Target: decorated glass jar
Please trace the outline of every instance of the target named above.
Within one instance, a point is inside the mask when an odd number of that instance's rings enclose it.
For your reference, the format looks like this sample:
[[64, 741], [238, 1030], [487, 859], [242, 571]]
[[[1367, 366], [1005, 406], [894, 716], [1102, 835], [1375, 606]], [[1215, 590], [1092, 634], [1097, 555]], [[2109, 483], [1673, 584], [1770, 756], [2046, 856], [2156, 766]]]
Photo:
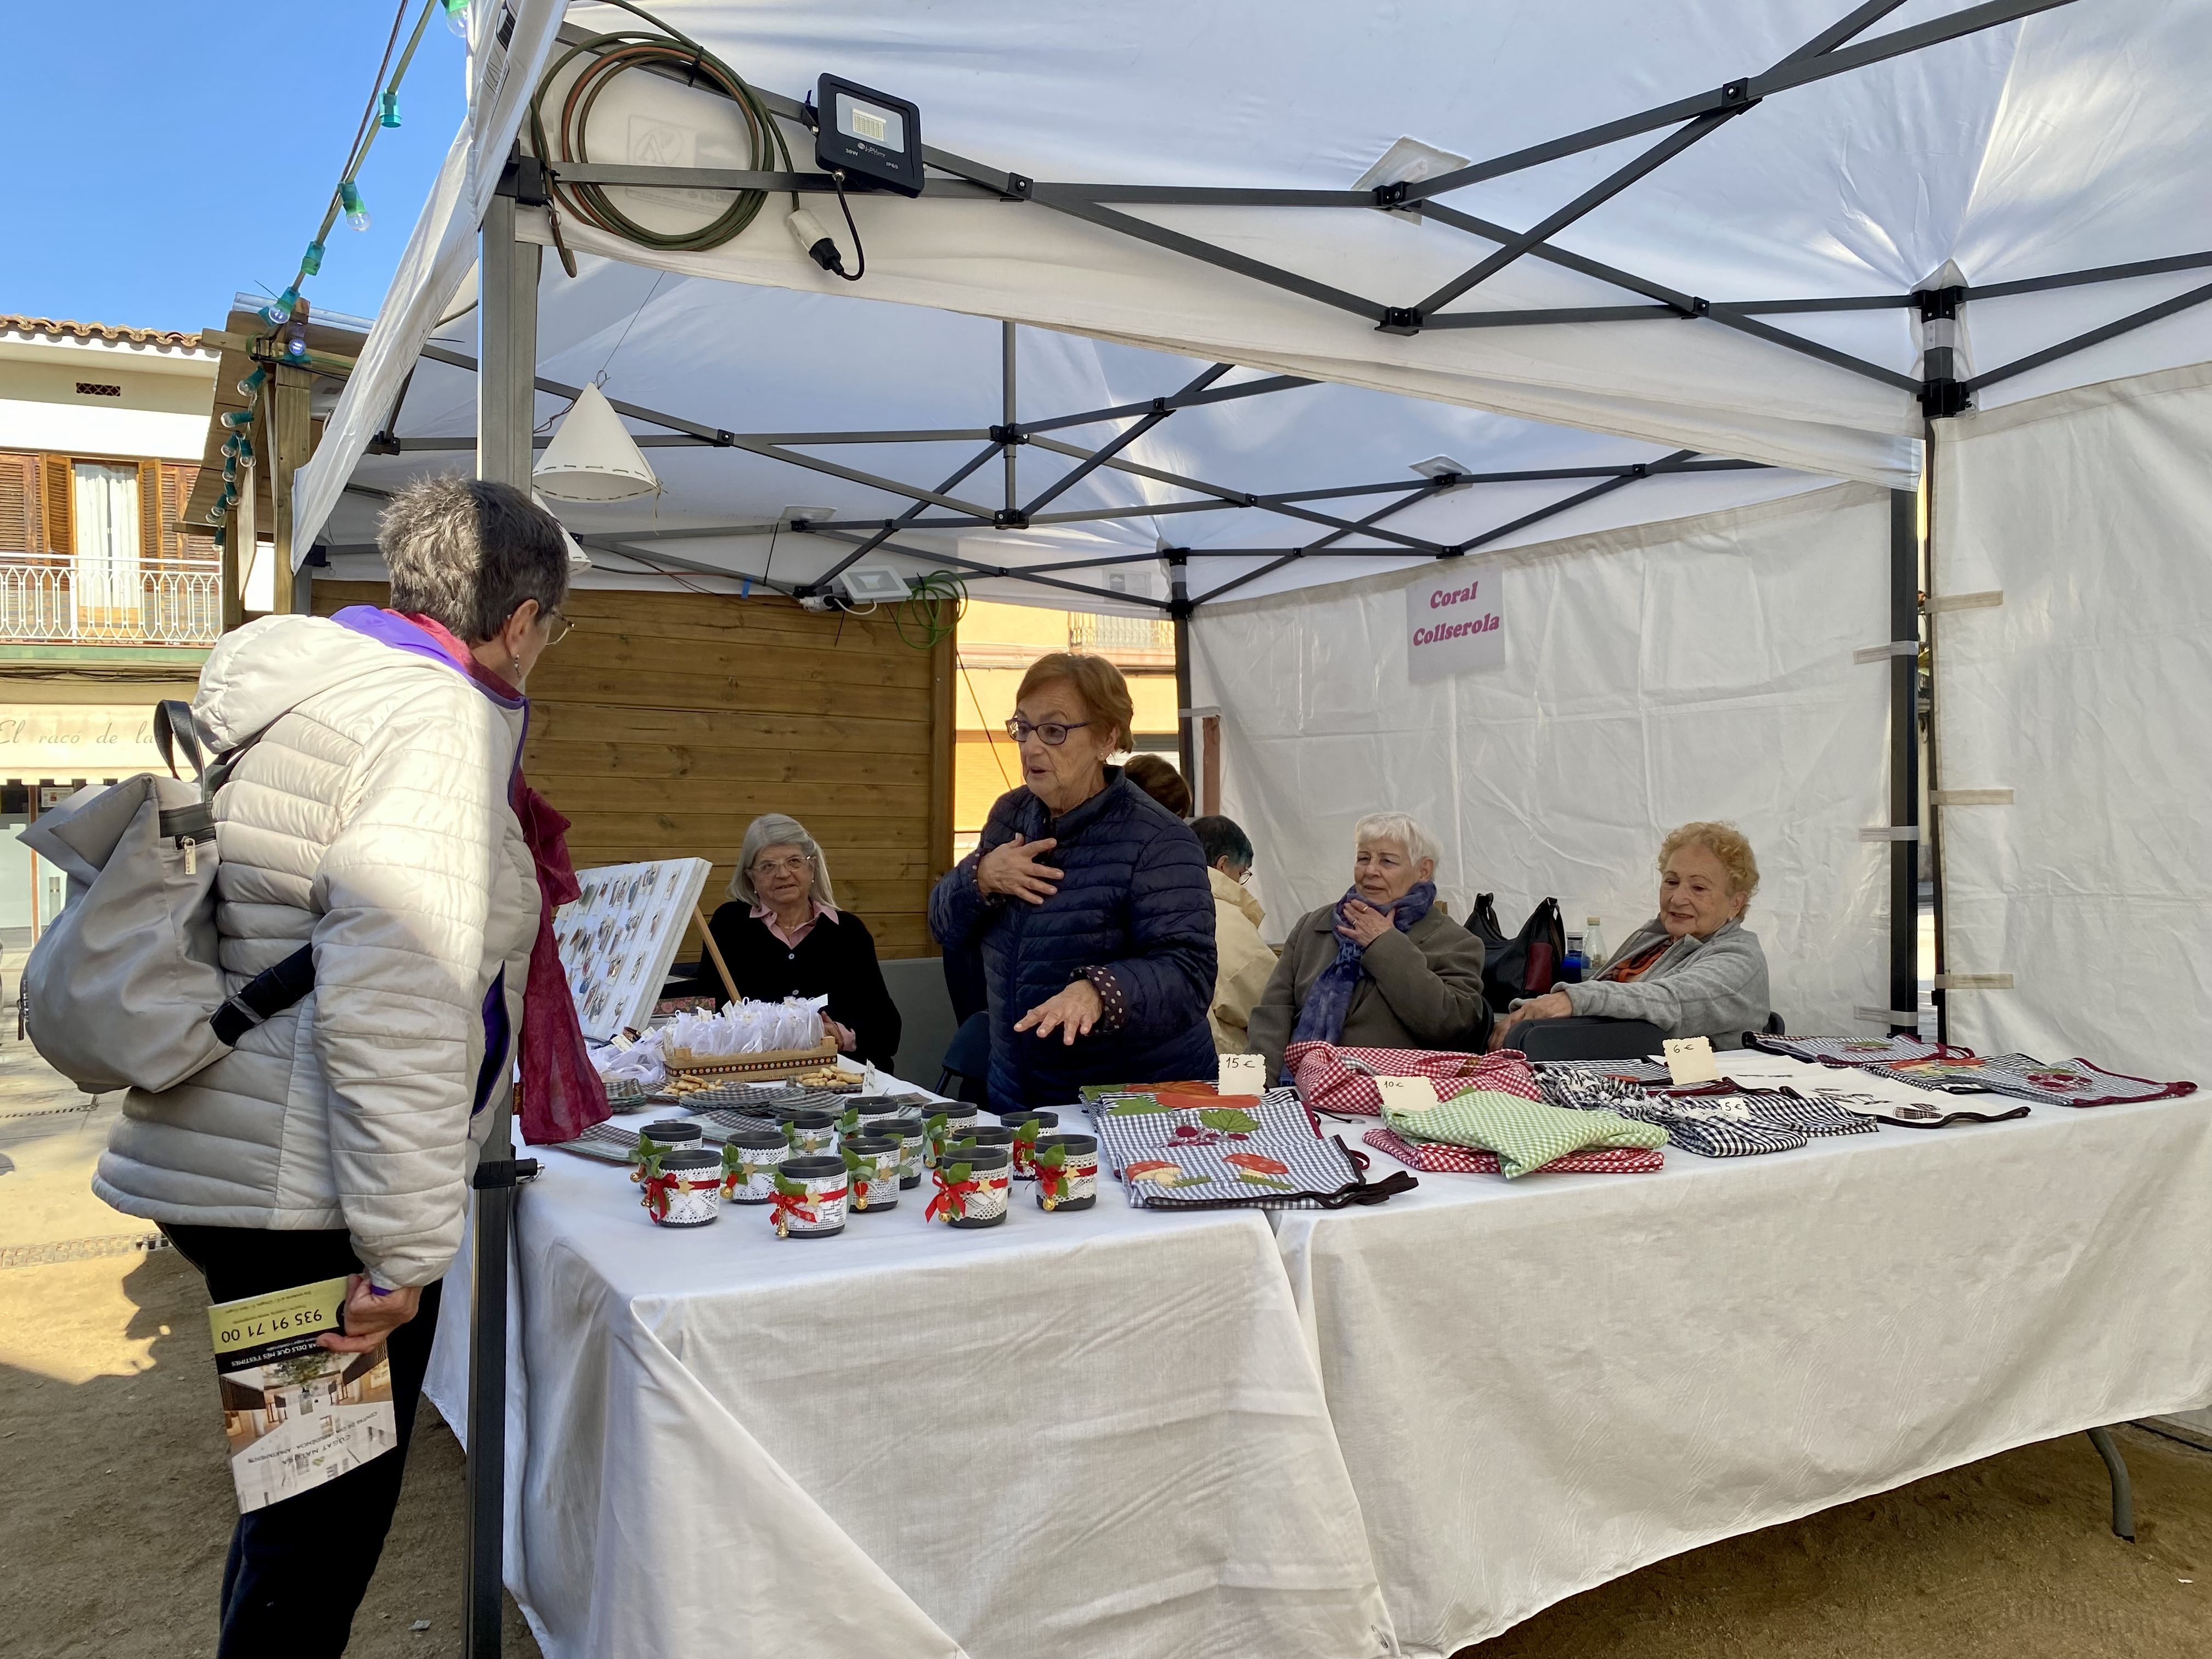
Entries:
[[925, 1165], [934, 1168], [953, 1135], [975, 1126], [977, 1109], [971, 1103], [948, 1101], [933, 1105], [924, 1115], [925, 1133]]
[[768, 1128], [735, 1130], [728, 1135], [722, 1154], [723, 1195], [732, 1202], [750, 1205], [769, 1204], [773, 1194], [775, 1170], [792, 1154], [781, 1131]]
[[908, 1190], [919, 1185], [924, 1165], [925, 1133], [921, 1119], [911, 1115], [878, 1119], [870, 1126], [874, 1132], [896, 1139], [900, 1147], [899, 1186]]
[[651, 1123], [640, 1131], [639, 1139], [629, 1159], [632, 1181], [642, 1182], [650, 1170], [658, 1169], [658, 1160], [677, 1150], [696, 1150], [703, 1145], [700, 1125], [685, 1119]]
[[841, 1156], [848, 1173], [850, 1189], [849, 1208], [857, 1212], [886, 1211], [897, 1206], [902, 1146], [895, 1136], [878, 1134], [850, 1134], [841, 1139]]
[[772, 1219], [779, 1236], [792, 1237], [824, 1237], [841, 1233], [845, 1228], [849, 1193], [846, 1166], [840, 1157], [795, 1154], [786, 1158], [777, 1169], [770, 1200]]
[[1099, 1164], [1097, 1139], [1092, 1134], [1070, 1132], [1042, 1134], [1034, 1147], [1033, 1169], [1039, 1206], [1047, 1212], [1089, 1209], [1095, 1206]]
[[1012, 1169], [1015, 1179], [1026, 1181], [1036, 1178], [1033, 1158], [1039, 1133], [1056, 1128], [1059, 1115], [1052, 1110], [1030, 1109], [1016, 1113], [1000, 1114], [1000, 1124], [1013, 1131]]
[[644, 1207], [654, 1223], [667, 1227], [697, 1227], [714, 1222], [719, 1216], [722, 1162], [719, 1153], [702, 1148], [671, 1151], [659, 1155], [642, 1181]]
[[976, 1125], [958, 1131], [951, 1137], [951, 1150], [945, 1156], [954, 1156], [963, 1146], [979, 1146], [1007, 1151], [1011, 1163], [1014, 1131], [1004, 1126]]
[[812, 1156], [833, 1153], [836, 1148], [837, 1114], [823, 1109], [803, 1109], [793, 1112], [785, 1124], [786, 1139], [794, 1156]]
[[1011, 1151], [1006, 1146], [982, 1146], [970, 1143], [948, 1150], [934, 1173], [935, 1193], [925, 1212], [925, 1219], [942, 1218], [956, 1228], [984, 1228], [1003, 1224], [1009, 1208], [1011, 1183]]

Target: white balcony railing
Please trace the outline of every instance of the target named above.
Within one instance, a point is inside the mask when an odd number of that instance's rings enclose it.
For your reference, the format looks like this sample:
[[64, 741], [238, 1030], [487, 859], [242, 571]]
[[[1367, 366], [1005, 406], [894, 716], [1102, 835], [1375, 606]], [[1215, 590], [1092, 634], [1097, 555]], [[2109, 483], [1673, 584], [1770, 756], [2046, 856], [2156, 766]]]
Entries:
[[69, 566], [0, 562], [0, 643], [44, 642], [193, 646], [211, 644], [221, 633], [221, 567], [211, 562], [119, 573], [103, 570], [88, 575]]
[[1102, 653], [1174, 651], [1173, 623], [1170, 621], [1111, 614], [1069, 612], [1069, 648]]

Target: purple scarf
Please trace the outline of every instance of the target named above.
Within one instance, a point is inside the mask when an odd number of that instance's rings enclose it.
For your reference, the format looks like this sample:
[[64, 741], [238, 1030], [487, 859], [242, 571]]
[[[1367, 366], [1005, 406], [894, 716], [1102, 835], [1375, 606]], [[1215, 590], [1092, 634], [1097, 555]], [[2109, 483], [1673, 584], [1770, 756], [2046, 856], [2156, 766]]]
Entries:
[[[1364, 973], [1363, 947], [1352, 939], [1340, 937], [1337, 956], [1316, 979], [1297, 1019], [1292, 1042], [1319, 1041], [1334, 1044], [1340, 1040], [1354, 991]], [[1389, 912], [1398, 932], [1406, 933], [1427, 915], [1437, 894], [1433, 882], [1420, 882], [1386, 906], [1371, 907]], [[1354, 901], [1367, 902], [1353, 888], [1334, 908], [1335, 921], [1341, 928], [1348, 905]]]

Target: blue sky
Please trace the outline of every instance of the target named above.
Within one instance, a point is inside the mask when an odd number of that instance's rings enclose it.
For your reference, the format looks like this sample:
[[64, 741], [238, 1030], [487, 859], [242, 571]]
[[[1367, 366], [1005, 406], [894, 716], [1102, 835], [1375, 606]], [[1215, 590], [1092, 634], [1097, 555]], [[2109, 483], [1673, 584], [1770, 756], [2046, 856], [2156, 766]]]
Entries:
[[[82, 0], [18, 20], [18, 46], [36, 32], [60, 47], [0, 52], [0, 154], [9, 157], [0, 244], [0, 312], [188, 331], [221, 324], [234, 291], [282, 289], [322, 216], [370, 92], [398, 0], [263, 0], [249, 5], [191, 0]], [[464, 111], [462, 44], [434, 16], [400, 93], [401, 128], [381, 131], [358, 179], [373, 222], [366, 234], [334, 226], [320, 273], [303, 291], [319, 308], [373, 315]], [[409, 29], [422, 0], [410, 0]]]

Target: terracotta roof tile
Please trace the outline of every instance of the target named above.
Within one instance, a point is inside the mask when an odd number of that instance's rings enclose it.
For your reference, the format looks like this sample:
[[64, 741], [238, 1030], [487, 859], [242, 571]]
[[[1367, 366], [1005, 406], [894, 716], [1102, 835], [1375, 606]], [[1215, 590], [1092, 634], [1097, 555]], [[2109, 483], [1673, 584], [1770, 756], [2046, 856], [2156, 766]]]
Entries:
[[136, 328], [98, 323], [0, 313], [0, 331], [33, 334], [197, 349], [201, 343], [198, 333]]

